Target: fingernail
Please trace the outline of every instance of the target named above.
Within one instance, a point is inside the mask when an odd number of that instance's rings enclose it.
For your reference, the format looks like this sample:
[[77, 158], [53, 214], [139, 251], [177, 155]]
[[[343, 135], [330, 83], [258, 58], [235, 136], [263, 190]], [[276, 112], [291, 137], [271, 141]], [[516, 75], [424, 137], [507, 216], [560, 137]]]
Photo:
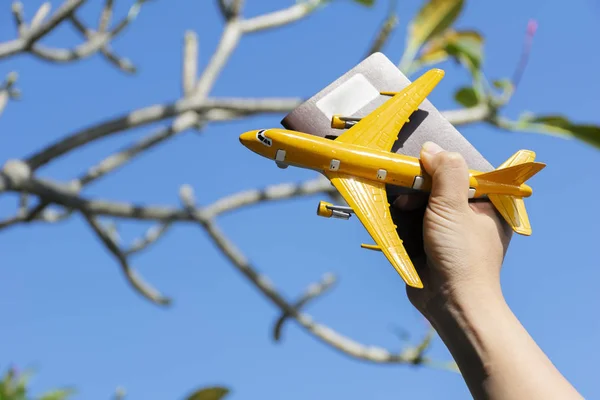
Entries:
[[431, 155], [434, 155], [442, 151], [444, 149], [435, 143], [429, 141], [424, 143], [422, 147], [423, 151]]

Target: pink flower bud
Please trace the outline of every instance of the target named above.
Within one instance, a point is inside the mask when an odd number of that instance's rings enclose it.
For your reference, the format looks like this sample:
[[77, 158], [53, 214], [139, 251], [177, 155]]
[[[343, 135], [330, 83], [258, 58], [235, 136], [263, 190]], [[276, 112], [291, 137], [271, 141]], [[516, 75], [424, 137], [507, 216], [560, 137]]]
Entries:
[[535, 33], [538, 27], [538, 24], [536, 20], [534, 19], [530, 19], [527, 26], [527, 35], [529, 36], [533, 36]]

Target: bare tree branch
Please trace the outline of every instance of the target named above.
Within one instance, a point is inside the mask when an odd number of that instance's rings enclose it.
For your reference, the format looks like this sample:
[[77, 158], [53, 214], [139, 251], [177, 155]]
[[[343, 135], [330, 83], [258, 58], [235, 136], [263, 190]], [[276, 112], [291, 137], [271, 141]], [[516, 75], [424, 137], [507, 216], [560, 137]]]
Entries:
[[0, 86], [0, 117], [2, 114], [4, 109], [8, 103], [9, 100], [14, 99], [18, 99], [20, 96], [20, 92], [13, 87], [19, 75], [14, 71], [9, 73], [4, 82]]
[[[48, 61], [56, 63], [66, 63], [86, 58], [98, 52], [102, 53], [107, 60], [120, 69], [132, 74], [136, 69], [129, 60], [118, 57], [108, 47], [109, 42], [123, 31], [135, 18], [139, 12], [141, 5], [147, 0], [137, 0], [130, 10], [127, 16], [119, 22], [113, 30], [106, 32], [112, 13], [113, 0], [107, 0], [100, 16], [98, 31], [87, 29], [73, 13], [83, 4], [86, 0], [67, 0], [44, 24], [43, 22], [50, 9], [49, 3], [44, 3], [37, 12], [29, 28], [24, 21], [21, 2], [13, 3], [13, 13], [19, 32], [19, 38], [0, 44], [0, 59], [24, 52], [29, 52], [39, 58]], [[71, 49], [54, 48], [43, 46], [38, 43], [45, 35], [54, 29], [66, 19], [70, 19], [74, 26], [87, 40]]]
[[[29, 50], [33, 45], [36, 42], [51, 31], [86, 1], [84, 0], [66, 0], [46, 22], [30, 29], [20, 29], [20, 34], [19, 38], [13, 40], [5, 43], [0, 43], [0, 59], [14, 55], [20, 52]], [[22, 7], [18, 1], [13, 7], [13, 14], [19, 28], [23, 28]]]
[[72, 49], [48, 48], [40, 45], [36, 45], [31, 49], [31, 53], [44, 60], [56, 63], [66, 63], [83, 59], [89, 57], [97, 52], [108, 43], [112, 37], [109, 33], [98, 33], [88, 39], [89, 40], [79, 45]]
[[32, 168], [36, 169], [67, 152], [96, 140], [124, 130], [130, 129], [169, 118], [191, 111], [202, 113], [214, 110], [226, 110], [245, 115], [251, 115], [261, 113], [278, 113], [290, 111], [300, 103], [300, 99], [271, 98], [255, 99], [207, 99], [203, 100], [183, 99], [173, 103], [162, 105], [154, 105], [140, 109], [76, 132], [64, 138], [29, 157], [26, 161]]
[[230, 8], [232, 16], [233, 18], [238, 17], [241, 13], [245, 0], [231, 0], [231, 4]]
[[128, 281], [136, 291], [149, 300], [158, 305], [168, 305], [172, 302], [170, 299], [163, 296], [157, 291], [142, 280], [142, 279], [135, 271], [130, 268], [128, 261], [125, 255], [120, 249], [118, 245], [104, 229], [96, 219], [90, 214], [83, 212], [83, 215], [92, 229], [98, 236], [106, 247], [115, 257], [118, 261]]
[[241, 9], [243, 8], [244, 0], [218, 0], [219, 9], [226, 21], [236, 18], [241, 14]]
[[242, 21], [241, 26], [241, 31], [244, 33], [250, 33], [278, 27], [295, 22], [309, 15], [318, 7], [326, 3], [324, 0], [306, 0], [284, 9]]
[[23, 13], [23, 4], [19, 1], [14, 1], [11, 9], [19, 37], [20, 36], [24, 35], [26, 29], [26, 25]]
[[213, 218], [224, 213], [259, 203], [313, 195], [318, 193], [333, 192], [336, 190], [327, 179], [321, 177], [296, 184], [292, 183], [284, 183], [269, 186], [263, 189], [254, 189], [237, 193], [218, 200], [204, 209], [205, 215], [209, 218]]
[[[20, 173], [11, 164], [10, 168], [5, 166], [0, 175], [0, 192], [7, 191], [30, 194], [37, 196], [44, 201], [97, 216], [109, 216], [128, 219], [163, 221], [169, 220], [174, 221], [189, 222], [194, 221], [197, 217], [183, 210], [164, 206], [142, 206], [125, 202], [115, 202], [103, 200], [93, 200], [82, 197], [77, 193], [78, 188], [76, 183], [71, 185], [59, 184], [31, 177], [23, 178], [18, 177]], [[255, 204], [261, 201], [275, 201], [316, 194], [321, 184], [310, 181], [306, 184], [301, 184], [297, 187], [287, 184], [273, 186], [270, 194], [263, 197], [250, 194], [230, 196], [236, 204], [225, 205], [229, 201], [219, 201], [202, 211], [203, 215], [211, 218], [226, 212]], [[21, 161], [13, 161], [20, 167], [27, 168], [26, 164]], [[331, 190], [331, 185], [327, 186], [323, 184], [322, 191]]]
[[107, 30], [111, 20], [113, 12], [113, 0], [105, 0], [105, 4], [103, 8], [103, 10], [100, 16], [98, 24], [98, 31], [100, 32], [104, 32]]
[[219, 9], [222, 15], [226, 20], [230, 19], [230, 11], [228, 3], [227, 5], [227, 0], [218, 0], [218, 3]]
[[44, 2], [39, 8], [32, 19], [32, 20], [30, 24], [30, 29], [34, 29], [39, 26], [40, 26], [43, 21], [47, 16], [50, 11], [51, 7], [50, 3], [48, 2]]
[[47, 20], [45, 24], [41, 24], [36, 27], [31, 27], [25, 35], [21, 38], [24, 42], [24, 49], [26, 49], [51, 31], [83, 4], [87, 0], [66, 0], [64, 4], [58, 8], [56, 12]]
[[[128, 73], [136, 73], [136, 67], [128, 59], [117, 56], [110, 48], [109, 44], [105, 43], [100, 49], [100, 53], [112, 64], [121, 70]], [[72, 15], [70, 19], [73, 26], [83, 35], [86, 40], [89, 40], [99, 34], [85, 27], [78, 17]], [[100, 34], [104, 34], [106, 31], [106, 29], [99, 29]]]
[[493, 110], [486, 104], [480, 104], [476, 106], [471, 108], [465, 108], [454, 110], [441, 111], [442, 116], [450, 122], [453, 126], [459, 126], [471, 124], [479, 122], [484, 122], [488, 120], [491, 116]]
[[129, 11], [126, 17], [119, 22], [111, 32], [111, 36], [116, 36], [120, 34], [123, 30], [133, 22], [139, 13], [143, 4], [149, 0], [136, 0], [136, 2], [131, 6]]
[[237, 45], [241, 36], [242, 32], [240, 31], [239, 24], [236, 20], [229, 21], [224, 30], [217, 48], [203, 72], [196, 85], [195, 91], [193, 95], [194, 99], [201, 99], [207, 96], [214, 84], [223, 67]]
[[389, 39], [392, 33], [398, 24], [399, 20], [397, 15], [393, 7], [391, 6], [389, 14], [384, 21], [370, 48], [367, 52], [365, 58], [377, 52], [381, 51]]
[[234, 266], [238, 271], [248, 278], [250, 282], [278, 307], [296, 321], [307, 331], [318, 339], [344, 354], [361, 360], [379, 363], [394, 363], [398, 364], [409, 363], [414, 363], [414, 350], [410, 348], [397, 355], [383, 348], [372, 346], [365, 346], [323, 325], [317, 323], [309, 316], [299, 312], [283, 298], [281, 294], [276, 290], [268, 278], [258, 272], [235, 245], [221, 232], [212, 219], [208, 218], [205, 214], [193, 208], [193, 194], [188, 192], [192, 189], [187, 185], [184, 191], [189, 193], [181, 195], [184, 206], [190, 213], [198, 224], [207, 232], [214, 243]]
[[196, 80], [198, 60], [198, 39], [196, 33], [192, 31], [186, 31], [184, 39], [183, 63], [182, 82], [182, 86], [184, 97], [186, 97], [192, 94]]
[[157, 241], [172, 227], [173, 221], [168, 221], [166, 222], [157, 224], [148, 229], [145, 234], [142, 238], [135, 239], [130, 247], [124, 251], [124, 255], [128, 256], [144, 250]]
[[164, 128], [149, 136], [142, 139], [133, 145], [109, 156], [95, 166], [91, 167], [88, 172], [81, 176], [76, 180], [79, 185], [83, 186], [118, 168], [136, 156], [153, 147], [160, 144], [166, 140], [191, 127], [195, 124], [196, 119], [194, 114], [182, 114], [174, 124], [168, 127]]
[[[332, 287], [336, 280], [335, 274], [327, 273], [320, 282], [310, 285], [302, 296], [292, 307], [298, 312], [308, 303], [327, 292]], [[292, 316], [284, 311], [280, 317], [279, 317], [274, 325], [273, 334], [274, 341], [279, 341], [281, 337], [281, 333], [284, 323]]]

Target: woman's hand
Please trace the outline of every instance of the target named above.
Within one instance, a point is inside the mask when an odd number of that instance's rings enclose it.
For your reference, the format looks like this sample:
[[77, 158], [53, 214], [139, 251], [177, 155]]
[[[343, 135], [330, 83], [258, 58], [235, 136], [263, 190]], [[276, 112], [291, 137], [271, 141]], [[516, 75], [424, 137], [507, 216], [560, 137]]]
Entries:
[[574, 387], [564, 378], [533, 340], [505, 302], [500, 285], [500, 271], [511, 234], [510, 227], [499, 216], [490, 202], [468, 202], [469, 175], [466, 163], [460, 155], [443, 151], [438, 145], [426, 143], [420, 155], [423, 166], [432, 179], [431, 192], [426, 206], [427, 196], [400, 196], [391, 207], [407, 249], [424, 284], [423, 290], [406, 286], [411, 301], [433, 325], [455, 359], [474, 398], [506, 400], [529, 399], [582, 399]]
[[[423, 243], [426, 265], [417, 266], [424, 285], [423, 289], [406, 288], [411, 301], [426, 317], [430, 312], [429, 307], [431, 298], [440, 298], [444, 301], [457, 302], [471, 290], [500, 292], [500, 271], [511, 235], [510, 227], [502, 220], [492, 204], [487, 201], [468, 203], [469, 177], [468, 167], [461, 154], [444, 151], [436, 144], [429, 142], [422, 147], [421, 158], [424, 169], [432, 178], [432, 187], [423, 219]], [[402, 198], [399, 208], [410, 208], [418, 205]]]

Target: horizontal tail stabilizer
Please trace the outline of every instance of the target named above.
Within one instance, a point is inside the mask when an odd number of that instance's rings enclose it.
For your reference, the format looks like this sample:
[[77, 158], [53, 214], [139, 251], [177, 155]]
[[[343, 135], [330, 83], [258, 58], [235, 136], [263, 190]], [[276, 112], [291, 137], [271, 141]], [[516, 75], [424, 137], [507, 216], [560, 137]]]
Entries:
[[497, 183], [511, 185], [521, 185], [536, 174], [546, 166], [546, 164], [537, 162], [527, 162], [516, 165], [513, 165], [509, 167], [499, 168], [493, 171], [481, 174], [475, 177], [479, 180], [485, 180]]

